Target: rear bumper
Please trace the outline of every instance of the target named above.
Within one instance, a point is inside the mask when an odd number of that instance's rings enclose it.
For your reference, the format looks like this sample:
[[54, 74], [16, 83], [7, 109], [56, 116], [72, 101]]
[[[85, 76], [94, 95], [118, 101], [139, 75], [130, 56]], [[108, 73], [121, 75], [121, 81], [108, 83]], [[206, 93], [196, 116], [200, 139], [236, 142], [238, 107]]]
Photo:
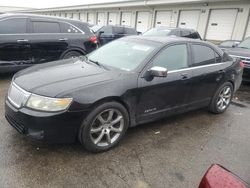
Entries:
[[17, 109], [11, 105], [7, 99], [5, 105], [5, 116], [10, 125], [16, 129], [20, 133], [33, 139], [34, 139], [46, 142], [55, 143], [70, 143], [75, 142], [77, 137], [80, 126], [85, 116], [86, 112], [66, 112], [68, 111], [57, 113], [51, 113], [34, 111], [26, 108]]

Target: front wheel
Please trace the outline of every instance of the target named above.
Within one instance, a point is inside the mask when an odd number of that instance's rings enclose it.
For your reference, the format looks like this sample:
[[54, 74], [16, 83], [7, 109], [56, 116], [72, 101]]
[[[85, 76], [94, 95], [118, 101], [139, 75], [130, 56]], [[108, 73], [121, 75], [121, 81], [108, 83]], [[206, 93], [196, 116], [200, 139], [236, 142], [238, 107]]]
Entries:
[[227, 109], [231, 102], [233, 95], [233, 86], [230, 82], [226, 82], [221, 86], [219, 88], [216, 92], [212, 99], [211, 103], [209, 107], [209, 110], [212, 112], [217, 114], [222, 113]]
[[124, 135], [128, 127], [129, 121], [128, 113], [124, 106], [119, 103], [115, 102], [108, 102], [100, 105], [91, 112], [85, 120], [81, 126], [79, 133], [79, 140], [84, 147], [88, 150], [92, 152], [99, 152], [107, 150], [113, 147], [118, 144], [118, 143]]

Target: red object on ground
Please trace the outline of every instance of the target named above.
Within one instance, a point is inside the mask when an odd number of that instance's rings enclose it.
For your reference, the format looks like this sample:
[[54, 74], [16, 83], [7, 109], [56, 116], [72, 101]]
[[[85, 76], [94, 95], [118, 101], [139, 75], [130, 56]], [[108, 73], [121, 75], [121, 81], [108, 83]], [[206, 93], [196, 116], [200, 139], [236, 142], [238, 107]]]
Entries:
[[199, 188], [250, 188], [245, 182], [231, 172], [226, 169], [220, 165], [214, 164], [208, 170], [202, 179], [200, 183]]

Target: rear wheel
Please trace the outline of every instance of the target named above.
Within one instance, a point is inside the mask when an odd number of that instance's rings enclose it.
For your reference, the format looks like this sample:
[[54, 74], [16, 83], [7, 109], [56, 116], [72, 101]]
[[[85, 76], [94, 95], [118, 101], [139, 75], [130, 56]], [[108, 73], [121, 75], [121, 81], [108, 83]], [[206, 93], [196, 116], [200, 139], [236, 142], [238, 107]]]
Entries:
[[77, 57], [82, 55], [83, 54], [77, 51], [69, 51], [71, 52], [67, 52], [65, 55], [64, 54], [62, 59], [67, 59]]
[[214, 113], [223, 113], [228, 107], [229, 106], [233, 96], [233, 86], [230, 82], [226, 82], [226, 83], [219, 87], [219, 88], [216, 92], [213, 98], [209, 107], [209, 110]]
[[107, 150], [113, 147], [118, 144], [118, 143], [124, 135], [128, 127], [129, 121], [127, 110], [120, 104], [116, 102], [108, 102], [102, 104], [93, 110], [88, 116], [83, 123], [80, 129], [79, 134], [79, 140], [84, 147], [88, 150], [94, 152], [98, 152]]

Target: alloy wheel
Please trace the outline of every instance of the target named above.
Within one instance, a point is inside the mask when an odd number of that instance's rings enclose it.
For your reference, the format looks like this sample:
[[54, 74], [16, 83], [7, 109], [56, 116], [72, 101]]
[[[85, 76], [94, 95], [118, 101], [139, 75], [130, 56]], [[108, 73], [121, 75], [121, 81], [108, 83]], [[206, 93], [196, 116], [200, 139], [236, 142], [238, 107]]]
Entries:
[[90, 130], [90, 135], [92, 142], [96, 145], [100, 147], [105, 147], [110, 145], [114, 143], [120, 136], [124, 128], [124, 118], [122, 114], [119, 110], [115, 109], [107, 109], [98, 114], [95, 118], [91, 125]]
[[222, 88], [221, 92], [219, 94], [217, 102], [217, 108], [222, 111], [227, 108], [231, 100], [232, 94], [231, 87], [227, 86], [223, 87], [225, 88]]

